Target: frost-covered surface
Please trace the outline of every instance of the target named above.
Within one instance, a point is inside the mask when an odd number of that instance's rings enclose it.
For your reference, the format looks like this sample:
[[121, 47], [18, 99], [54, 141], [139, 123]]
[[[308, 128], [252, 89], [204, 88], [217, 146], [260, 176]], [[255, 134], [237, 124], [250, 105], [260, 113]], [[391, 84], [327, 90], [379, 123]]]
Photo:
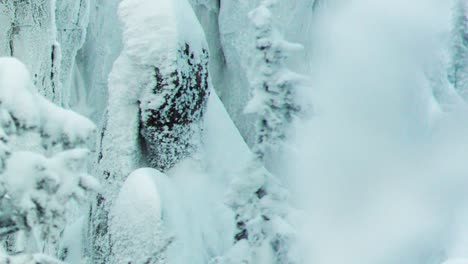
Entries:
[[177, 57], [178, 67], [170, 70], [164, 69], [166, 65], [161, 68], [154, 68], [155, 80], [144, 92], [140, 99], [141, 119], [141, 133], [145, 141], [148, 162], [153, 167], [163, 170], [167, 170], [182, 160], [194, 154], [200, 146], [200, 136], [202, 125], [202, 120], [208, 96], [209, 79], [208, 74], [208, 51], [204, 49], [202, 55], [197, 59], [193, 59], [194, 53], [188, 44], [183, 48], [179, 48]]
[[0, 3], [1, 22], [0, 30], [3, 36], [0, 53], [1, 56], [14, 56], [24, 62], [31, 71], [33, 80], [38, 87], [41, 93], [55, 102], [60, 102], [60, 86], [58, 73], [60, 61], [60, 49], [56, 40], [55, 9], [55, 1], [36, 1], [32, 2], [8, 0]]
[[[146, 158], [151, 166], [165, 171], [181, 160], [194, 154], [198, 147], [201, 129], [201, 122], [208, 95], [209, 80], [208, 73], [208, 53], [203, 31], [188, 3], [184, 0], [175, 2], [165, 1], [151, 4], [147, 1], [122, 1], [120, 12], [124, 25], [124, 53], [137, 67], [141, 65], [153, 65], [144, 69], [139, 100], [141, 112], [141, 133], [145, 142]], [[188, 24], [193, 25], [189, 30]], [[150, 29], [155, 32], [149, 34]]]
[[[110, 79], [108, 117], [106, 127], [107, 133], [126, 133], [133, 136], [134, 141], [123, 141], [127, 144], [137, 144], [140, 130], [143, 137], [147, 160], [153, 167], [163, 170], [167, 170], [180, 160], [193, 154], [199, 141], [202, 115], [206, 105], [209, 81], [207, 65], [208, 61], [208, 55], [203, 33], [199, 26], [189, 30], [185, 27], [185, 23], [197, 25], [197, 21], [188, 4], [184, 1], [177, 3], [161, 1], [158, 8], [154, 8], [155, 4], [148, 1], [123, 1], [120, 7], [120, 15], [124, 25], [124, 49], [114, 66]], [[133, 119], [140, 118], [137, 124], [132, 125], [129, 131], [119, 131], [124, 123], [113, 124], [113, 122], [128, 122], [124, 115], [133, 115]], [[123, 110], [122, 105], [130, 109]], [[134, 115], [140, 113], [140, 117]]]
[[[98, 171], [106, 185], [106, 189], [102, 196], [99, 196], [93, 209], [90, 229], [93, 245], [91, 250], [93, 255], [92, 260], [96, 263], [107, 263], [111, 244], [107, 231], [108, 211], [126, 177], [135, 169], [144, 164], [165, 172], [182, 160], [195, 154], [200, 146], [201, 138], [202, 118], [206, 105], [209, 84], [208, 69], [208, 53], [203, 33], [190, 6], [185, 0], [175, 1], [124, 0], [120, 3], [118, 12], [123, 25], [123, 51], [117, 59], [109, 76], [109, 99], [103, 126], [98, 161]], [[193, 25], [188, 29], [187, 24]]]
[[89, 248], [91, 263], [107, 263], [110, 250], [110, 244], [107, 225], [108, 219], [108, 211], [112, 202], [116, 197], [121, 186], [127, 176], [134, 170], [138, 168], [142, 155], [139, 143], [139, 110], [137, 98], [134, 91], [128, 88], [127, 83], [131, 83], [130, 87], [137, 87], [139, 81], [128, 66], [132, 62], [122, 56], [114, 63], [114, 69], [110, 77], [110, 91], [109, 104], [105, 115], [103, 121], [98, 147], [98, 154], [96, 166], [97, 174], [101, 176], [101, 180], [105, 185], [105, 189], [103, 193], [98, 195], [92, 207], [89, 230], [89, 238], [92, 244]]

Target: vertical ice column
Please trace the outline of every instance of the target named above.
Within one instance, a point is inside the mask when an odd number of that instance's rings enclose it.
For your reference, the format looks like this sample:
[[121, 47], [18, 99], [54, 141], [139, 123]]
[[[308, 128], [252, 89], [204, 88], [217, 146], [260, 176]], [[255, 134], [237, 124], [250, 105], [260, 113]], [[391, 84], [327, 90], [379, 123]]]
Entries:
[[76, 98], [72, 98], [77, 92], [72, 90], [79, 88], [72, 85], [75, 61], [78, 50], [82, 47], [86, 36], [86, 29], [88, 25], [89, 17], [90, 0], [81, 0], [77, 1], [63, 0], [57, 0], [55, 13], [56, 15], [56, 20], [57, 40], [61, 48], [60, 77], [60, 81], [63, 85], [63, 89], [61, 93], [61, 100], [65, 105], [69, 105], [71, 101], [79, 100]]
[[0, 2], [0, 33], [5, 37], [0, 42], [0, 55], [16, 57], [25, 63], [31, 71], [33, 80], [40, 93], [58, 104], [68, 105], [70, 100], [72, 72], [77, 52], [83, 44], [89, 15], [89, 0], [72, 1], [66, 0], [29, 1], [7, 0]]
[[0, 49], [0, 55], [5, 56], [13, 56], [24, 62], [31, 71], [32, 78], [41, 93], [56, 103], [60, 103], [60, 87], [58, 71], [60, 64], [60, 47], [56, 41], [55, 18], [55, 1], [50, 0], [46, 1], [29, 1], [8, 0], [0, 2], [0, 33], [5, 37], [1, 40]]

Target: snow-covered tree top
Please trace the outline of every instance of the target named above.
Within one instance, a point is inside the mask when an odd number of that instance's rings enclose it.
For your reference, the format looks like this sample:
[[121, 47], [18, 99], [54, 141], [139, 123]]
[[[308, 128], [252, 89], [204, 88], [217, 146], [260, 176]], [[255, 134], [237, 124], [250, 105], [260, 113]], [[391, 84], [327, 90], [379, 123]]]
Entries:
[[185, 46], [185, 43], [189, 43], [193, 52], [202, 51], [202, 47], [206, 49], [206, 42], [204, 33], [187, 0], [123, 0], [119, 7], [119, 15], [124, 25], [123, 32], [124, 44], [128, 54], [135, 59], [141, 64], [148, 65], [154, 65], [155, 61], [170, 58], [176, 58], [176, 48]]
[[[57, 106], [47, 100], [36, 91], [31, 79], [29, 72], [25, 65], [17, 59], [13, 58], [0, 58], [0, 105], [8, 113], [7, 116], [2, 116], [2, 121], [7, 128], [18, 130], [34, 130], [40, 132], [43, 137], [50, 143], [54, 145], [60, 143], [67, 148], [86, 142], [91, 136], [96, 129], [94, 124], [88, 119], [69, 110]], [[6, 131], [7, 133], [16, 132], [20, 133], [23, 131]]]

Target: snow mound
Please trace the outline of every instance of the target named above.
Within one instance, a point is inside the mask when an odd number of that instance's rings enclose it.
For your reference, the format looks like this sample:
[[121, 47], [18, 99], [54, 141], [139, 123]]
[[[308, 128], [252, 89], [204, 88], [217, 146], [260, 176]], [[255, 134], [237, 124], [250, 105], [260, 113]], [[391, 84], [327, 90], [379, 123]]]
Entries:
[[184, 46], [186, 43], [190, 43], [192, 51], [200, 51], [206, 47], [206, 43], [203, 30], [189, 4], [186, 0], [123, 0], [119, 7], [119, 15], [124, 24], [123, 36], [125, 48], [130, 56], [142, 64], [153, 65], [156, 61], [160, 61], [171, 57], [175, 58], [175, 52], [174, 47]]
[[113, 241], [112, 248], [113, 253], [111, 258], [113, 263], [157, 263], [150, 260], [156, 258], [164, 258], [164, 256], [158, 254], [165, 245], [161, 230], [161, 204], [160, 195], [157, 187], [153, 180], [154, 174], [163, 174], [158, 171], [150, 169], [139, 169], [131, 173], [123, 185], [119, 194], [110, 212], [110, 233]]

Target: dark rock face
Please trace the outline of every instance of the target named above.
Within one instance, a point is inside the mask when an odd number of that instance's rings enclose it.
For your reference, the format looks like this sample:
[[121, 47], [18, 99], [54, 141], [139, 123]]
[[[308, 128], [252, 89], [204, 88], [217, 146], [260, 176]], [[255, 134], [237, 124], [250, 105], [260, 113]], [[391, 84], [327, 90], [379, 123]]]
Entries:
[[177, 61], [172, 62], [177, 65], [174, 70], [167, 73], [160, 69], [164, 65], [154, 65], [155, 86], [144, 92], [140, 102], [141, 119], [140, 132], [144, 140], [144, 146], [148, 163], [152, 167], [164, 171], [168, 170], [181, 160], [192, 155], [197, 148], [200, 140], [198, 136], [202, 128], [201, 124], [209, 93], [208, 78], [208, 53], [206, 49], [202, 49], [200, 53], [196, 55], [186, 43], [185, 46], [179, 48], [177, 52]]

